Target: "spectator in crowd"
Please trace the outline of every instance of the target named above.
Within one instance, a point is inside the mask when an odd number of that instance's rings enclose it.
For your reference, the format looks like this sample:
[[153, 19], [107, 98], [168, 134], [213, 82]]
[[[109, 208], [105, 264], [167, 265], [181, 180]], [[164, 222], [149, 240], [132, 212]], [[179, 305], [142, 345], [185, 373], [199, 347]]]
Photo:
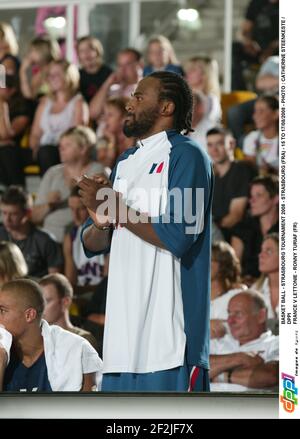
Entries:
[[77, 44], [77, 51], [79, 62], [81, 66], [79, 71], [80, 75], [80, 84], [79, 88], [81, 93], [85, 100], [89, 103], [104, 82], [112, 72], [111, 68], [103, 62], [104, 50], [100, 40], [91, 36], [85, 36], [78, 39]]
[[30, 137], [30, 145], [33, 151], [33, 157], [37, 159], [40, 166], [42, 175], [46, 172], [48, 168], [59, 163], [59, 156], [58, 145], [60, 137], [64, 132], [70, 128], [75, 127], [81, 124], [86, 125], [88, 122], [88, 107], [83, 98], [78, 92], [79, 82], [79, 73], [77, 67], [64, 60], [52, 61], [49, 66], [48, 75], [48, 81], [50, 92], [49, 96], [42, 99], [39, 104], [35, 115]]
[[29, 126], [32, 119], [31, 111], [31, 107], [26, 99], [20, 93], [18, 74], [16, 64], [12, 62], [11, 58], [5, 57], [2, 63], [5, 69], [5, 87], [0, 87], [0, 183], [5, 186], [16, 184], [24, 185], [23, 160], [22, 151], [20, 145], [21, 139], [26, 130]]
[[279, 0], [251, 0], [248, 6], [245, 18], [241, 25], [239, 41], [233, 43], [232, 76], [232, 90], [245, 90], [246, 86], [243, 74], [245, 67], [254, 64], [262, 64], [269, 56], [278, 55], [279, 51]]
[[[228, 127], [232, 132], [237, 141], [238, 146], [242, 148], [242, 144], [245, 136], [245, 127], [253, 124], [254, 105], [257, 99], [252, 99], [250, 100], [233, 106], [228, 109], [227, 116]], [[256, 77], [256, 90], [259, 95], [266, 94], [278, 95], [279, 91], [279, 56], [271, 56], [263, 63]]]
[[242, 222], [234, 230], [232, 240], [232, 245], [242, 263], [242, 275], [251, 278], [257, 279], [260, 274], [258, 267], [258, 256], [260, 252], [263, 239], [268, 233], [279, 233], [279, 181], [277, 176], [273, 175], [255, 177], [250, 186], [250, 210]]
[[59, 243], [62, 243], [65, 232], [65, 228], [72, 220], [72, 215], [67, 203], [71, 188], [74, 186], [74, 180], [83, 174], [90, 175], [102, 173], [104, 169], [102, 165], [92, 160], [92, 152], [96, 142], [96, 135], [90, 128], [82, 126], [78, 126], [68, 130], [62, 134], [59, 143], [59, 149], [61, 164], [51, 167], [42, 178], [35, 202], [32, 212], [32, 219], [35, 224], [43, 224], [44, 228], [53, 234]]
[[220, 229], [223, 234], [225, 239], [230, 242], [233, 228], [242, 220], [247, 206], [248, 201], [249, 185], [253, 177], [253, 172], [250, 166], [246, 163], [234, 160], [234, 155], [235, 141], [230, 133], [223, 128], [217, 127], [207, 131], [207, 148], [214, 165], [215, 175], [215, 182], [213, 204], [212, 210], [213, 214], [213, 220]]
[[22, 253], [17, 245], [11, 242], [4, 241], [0, 241], [0, 289], [3, 284], [9, 281], [25, 277], [28, 273], [28, 268], [26, 262]]
[[211, 341], [210, 350], [210, 376], [212, 383], [211, 390], [242, 391], [253, 389], [268, 389], [273, 390], [278, 384], [279, 342], [279, 337], [274, 335], [266, 328], [267, 316], [267, 307], [265, 302], [263, 296], [254, 290], [248, 290], [238, 294], [231, 299], [228, 306], [228, 322], [231, 334], [226, 334], [222, 339], [215, 339]]
[[0, 383], [0, 390], [15, 392], [67, 391], [90, 391], [95, 389], [96, 379], [100, 378], [102, 363], [97, 353], [88, 341], [79, 336], [54, 325], [50, 326], [42, 317], [45, 305], [41, 288], [38, 284], [30, 280], [21, 279], [5, 283], [0, 292], [0, 332], [1, 336], [0, 349], [0, 363], [2, 367], [0, 375], [4, 379]]
[[198, 91], [203, 92], [207, 99], [206, 112], [205, 116], [215, 124], [220, 122], [222, 113], [220, 101], [220, 87], [218, 75], [218, 65], [216, 60], [206, 57], [197, 56], [191, 58], [185, 63], [184, 68], [187, 82], [193, 91]]
[[29, 46], [28, 52], [23, 59], [20, 70], [20, 79], [21, 89], [23, 96], [34, 101], [35, 101], [42, 96], [48, 94], [49, 90], [49, 86], [47, 83], [47, 79], [50, 63], [54, 61], [58, 61], [60, 58], [60, 51], [58, 43], [52, 38], [46, 35], [42, 36], [38, 36], [32, 40]]
[[70, 332], [78, 335], [88, 340], [95, 349], [98, 350], [97, 342], [91, 333], [81, 328], [75, 326], [71, 323], [69, 310], [72, 303], [73, 293], [73, 289], [71, 284], [65, 276], [56, 272], [55, 274], [51, 274], [44, 277], [39, 281], [39, 285], [41, 286], [45, 303], [43, 317], [50, 325], [54, 324]]
[[212, 244], [211, 277], [211, 295], [210, 318], [211, 338], [218, 338], [223, 337], [228, 330], [226, 323], [228, 318], [228, 303], [233, 296], [247, 287], [241, 283], [241, 269], [240, 262], [231, 246], [225, 242], [220, 241]]
[[146, 76], [157, 70], [171, 71], [178, 74], [183, 75], [183, 70], [179, 63], [177, 58], [173, 47], [169, 39], [162, 35], [156, 35], [151, 38], [148, 42], [146, 50], [146, 65], [143, 71], [143, 76]]
[[3, 194], [1, 200], [1, 212], [3, 224], [0, 228], [0, 240], [12, 242], [19, 247], [25, 259], [28, 266], [28, 275], [39, 278], [48, 273], [54, 273], [62, 270], [64, 262], [60, 246], [51, 238], [49, 234], [35, 227], [31, 222], [32, 199], [21, 187], [11, 186]]
[[263, 294], [268, 310], [268, 328], [272, 330], [272, 332], [278, 335], [279, 317], [279, 235], [276, 233], [272, 233], [265, 236], [263, 240], [259, 257], [259, 270], [261, 275], [257, 282], [252, 287]]
[[258, 98], [255, 103], [253, 119], [257, 130], [250, 133], [244, 138], [243, 146], [244, 158], [255, 165], [257, 165], [261, 174], [273, 173], [278, 174], [279, 162], [279, 139], [278, 135], [279, 129], [279, 99], [275, 96], [263, 96]]
[[199, 145], [207, 151], [207, 142], [206, 135], [208, 131], [214, 127], [214, 122], [209, 119], [206, 115], [207, 99], [203, 92], [197, 91], [193, 91], [193, 104], [194, 102], [193, 108], [192, 127], [194, 131], [190, 133], [190, 137]]
[[19, 49], [16, 37], [13, 29], [10, 24], [4, 22], [0, 22], [0, 66], [6, 60], [6, 71], [11, 70], [14, 72], [18, 72], [20, 64], [19, 58], [18, 57], [18, 53]]
[[104, 166], [106, 174], [110, 176], [112, 170], [115, 165], [117, 157], [117, 152], [116, 145], [115, 143], [110, 141], [107, 137], [101, 137], [97, 140], [96, 149], [96, 160]]
[[126, 150], [130, 147], [134, 146], [135, 139], [131, 137], [126, 137], [123, 131], [123, 125], [127, 114], [126, 107], [127, 103], [129, 102], [129, 98], [125, 97], [112, 97], [107, 100], [105, 104], [103, 118], [101, 123], [97, 130], [97, 134], [98, 138], [104, 137], [111, 145], [110, 147], [114, 149], [116, 152], [117, 157]]
[[72, 214], [72, 218], [73, 222], [69, 232], [65, 234], [63, 243], [65, 267], [65, 275], [71, 283], [75, 289], [76, 294], [87, 292], [95, 291], [96, 285], [100, 283], [105, 273], [107, 276], [107, 267], [105, 263], [105, 259], [103, 255], [99, 255], [89, 259], [86, 257], [82, 247], [80, 236], [82, 226], [88, 218], [89, 216], [87, 209], [83, 204], [79, 195], [79, 186], [74, 186], [71, 191], [68, 201], [68, 204]]
[[132, 93], [135, 89], [139, 80], [141, 79], [142, 75], [141, 53], [135, 49], [131, 48], [125, 48], [118, 53], [117, 58], [117, 70], [108, 77], [90, 102], [89, 109], [90, 107], [90, 115], [91, 119], [100, 121], [99, 119], [102, 115], [107, 98], [112, 96], [119, 97], [130, 97]]

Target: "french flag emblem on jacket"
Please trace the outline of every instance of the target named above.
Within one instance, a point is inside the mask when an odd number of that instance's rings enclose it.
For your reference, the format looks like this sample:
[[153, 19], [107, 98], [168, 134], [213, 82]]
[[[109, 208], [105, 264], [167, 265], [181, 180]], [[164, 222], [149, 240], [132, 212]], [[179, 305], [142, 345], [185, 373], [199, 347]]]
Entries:
[[157, 163], [153, 163], [153, 164], [150, 170], [149, 174], [157, 173], [161, 173], [163, 169], [164, 165], [164, 162], [162, 162], [158, 164]]

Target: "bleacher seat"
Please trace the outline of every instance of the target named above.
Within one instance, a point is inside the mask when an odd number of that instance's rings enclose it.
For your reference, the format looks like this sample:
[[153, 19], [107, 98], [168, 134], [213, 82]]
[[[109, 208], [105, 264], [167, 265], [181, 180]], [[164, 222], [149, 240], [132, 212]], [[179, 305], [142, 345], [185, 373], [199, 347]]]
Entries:
[[255, 99], [257, 96], [257, 94], [251, 91], [244, 90], [246, 91], [233, 91], [229, 93], [222, 93], [221, 97], [222, 117], [222, 123], [226, 128], [227, 126], [227, 115], [228, 109], [232, 106], [243, 103], [244, 102]]
[[[28, 175], [40, 175], [40, 169], [38, 165], [31, 164], [33, 165], [24, 166], [24, 172], [25, 176]], [[28, 128], [23, 135], [21, 140], [20, 145], [23, 148], [29, 148], [29, 143], [30, 129]]]

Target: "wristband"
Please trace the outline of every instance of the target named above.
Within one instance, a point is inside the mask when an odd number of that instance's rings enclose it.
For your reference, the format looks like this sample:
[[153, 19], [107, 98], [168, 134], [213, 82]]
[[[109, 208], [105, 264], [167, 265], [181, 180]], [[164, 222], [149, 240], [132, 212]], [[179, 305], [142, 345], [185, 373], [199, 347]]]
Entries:
[[112, 227], [110, 226], [101, 226], [95, 224], [95, 223], [91, 224], [98, 230], [103, 231], [108, 230]]

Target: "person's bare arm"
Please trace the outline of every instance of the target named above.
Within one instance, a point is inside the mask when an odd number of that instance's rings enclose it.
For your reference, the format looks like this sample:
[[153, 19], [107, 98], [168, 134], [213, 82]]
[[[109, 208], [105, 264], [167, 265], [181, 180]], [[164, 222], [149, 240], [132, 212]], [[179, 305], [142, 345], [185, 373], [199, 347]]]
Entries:
[[244, 249], [244, 245], [243, 241], [239, 238], [235, 236], [234, 235], [231, 239], [231, 245], [235, 251], [237, 256], [241, 262], [243, 255]]
[[35, 75], [30, 74], [30, 69], [32, 65], [32, 61], [30, 55], [26, 55], [22, 62], [19, 75], [20, 79], [20, 83], [21, 91], [23, 96], [29, 99], [36, 99], [36, 98], [41, 87], [45, 81], [45, 67], [40, 71], [34, 74]]
[[231, 202], [229, 208], [229, 213], [224, 217], [222, 219], [219, 224], [222, 227], [226, 228], [230, 228], [234, 226], [239, 223], [242, 219], [248, 202], [248, 198], [246, 197], [240, 197], [238, 198], [234, 198]]
[[94, 373], [90, 373], [88, 374], [84, 374], [83, 377], [83, 384], [81, 390], [81, 392], [90, 392], [95, 390], [96, 382], [96, 374]]
[[51, 209], [48, 203], [45, 203], [45, 204], [33, 206], [31, 213], [31, 219], [33, 223], [38, 225], [43, 223], [44, 218], [46, 217], [51, 210]]
[[228, 371], [236, 367], [240, 367], [242, 364], [240, 357], [238, 353], [232, 353], [234, 354], [218, 355], [210, 355], [210, 379], [212, 380], [217, 376], [224, 372]]
[[[136, 235], [145, 241], [155, 246], [160, 248], [165, 249], [165, 247], [159, 238], [155, 231], [151, 222], [151, 218], [147, 214], [139, 213], [130, 208], [121, 200], [121, 209], [127, 210], [127, 215], [128, 221], [122, 224], [122, 225]], [[116, 217], [117, 222], [121, 222], [120, 213], [117, 213], [117, 219]], [[134, 222], [136, 221], [131, 219], [135, 217], [140, 217], [140, 222]]]
[[112, 73], [106, 80], [91, 100], [89, 105], [90, 117], [93, 120], [97, 120], [103, 112], [104, 106], [105, 103], [109, 94], [110, 86], [116, 82], [116, 74]]
[[41, 126], [41, 118], [45, 108], [46, 103], [46, 99], [42, 99], [36, 111], [30, 135], [29, 141], [30, 147], [33, 151], [34, 155], [36, 155], [38, 149], [40, 144], [40, 140], [42, 136], [43, 132]]
[[[142, 213], [140, 214], [127, 206], [124, 202], [120, 201], [120, 211], [117, 209], [116, 221], [121, 227], [125, 227], [137, 236], [155, 246], [166, 249], [158, 237], [151, 223], [151, 218], [147, 215]], [[95, 227], [91, 226], [85, 230], [83, 237], [86, 248], [92, 251], [99, 251], [107, 247], [109, 240], [109, 233], [106, 231], [98, 231]], [[136, 222], [132, 219], [135, 217], [139, 217], [141, 221]], [[98, 249], [96, 243], [99, 239]], [[119, 214], [121, 209], [124, 213]], [[124, 217], [125, 221], [121, 221]], [[119, 203], [119, 199], [117, 203]]]
[[11, 122], [11, 128], [14, 136], [16, 136], [22, 134], [29, 125], [30, 121], [29, 117], [21, 115], [17, 117]]
[[60, 193], [59, 191], [52, 191], [48, 193], [47, 198], [47, 202], [45, 203], [34, 205], [31, 212], [31, 219], [34, 224], [42, 224], [44, 220], [44, 219], [50, 212], [54, 210], [59, 206], [61, 202], [61, 198]]
[[64, 269], [64, 273], [73, 286], [77, 286], [77, 271], [73, 260], [72, 253], [72, 242], [70, 234], [66, 234], [64, 237], [63, 246], [64, 264], [65, 262]]
[[255, 86], [258, 91], [268, 92], [278, 90], [279, 86], [279, 77], [269, 74], [264, 74], [266, 75], [259, 76], [257, 77]]
[[210, 322], [210, 337], [211, 339], [215, 338], [219, 338], [223, 337], [226, 333], [226, 328], [224, 324], [225, 320], [217, 319], [211, 319]]
[[234, 369], [231, 375], [231, 382], [233, 383], [242, 385], [246, 387], [259, 389], [262, 388], [274, 387], [278, 384], [278, 380], [279, 372], [278, 373], [279, 363], [275, 361], [261, 364], [254, 367], [246, 368], [238, 368]]
[[88, 125], [89, 119], [89, 108], [87, 103], [81, 98], [79, 98], [76, 103], [75, 105], [74, 112], [74, 126], [81, 125]]
[[252, 368], [262, 364], [263, 360], [260, 356], [252, 353], [251, 352], [247, 353], [241, 352], [229, 354], [219, 355], [210, 355], [210, 363], [211, 367], [210, 372], [210, 377], [212, 380], [217, 376], [224, 372], [237, 368]]
[[19, 75], [20, 79], [20, 85], [23, 96], [29, 99], [33, 99], [34, 97], [33, 91], [28, 77], [28, 71], [31, 65], [31, 61], [29, 55], [25, 56], [21, 64], [20, 69]]
[[10, 141], [16, 136], [22, 133], [26, 128], [29, 124], [30, 120], [28, 116], [24, 116], [22, 115], [18, 116], [14, 119], [12, 121], [10, 120], [9, 111], [7, 103], [0, 100], [0, 140], [3, 141], [7, 140]]
[[8, 107], [7, 103], [1, 99], [0, 100], [0, 139], [2, 142], [4, 141], [8, 141], [12, 140], [13, 134], [9, 118], [9, 114]]

